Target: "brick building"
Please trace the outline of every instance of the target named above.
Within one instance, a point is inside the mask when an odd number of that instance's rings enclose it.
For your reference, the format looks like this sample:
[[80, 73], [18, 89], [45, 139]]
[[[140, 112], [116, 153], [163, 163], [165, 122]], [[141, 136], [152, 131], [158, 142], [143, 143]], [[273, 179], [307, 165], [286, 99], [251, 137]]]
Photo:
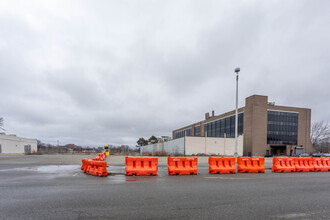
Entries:
[[[278, 106], [273, 103], [268, 102], [268, 96], [254, 95], [246, 98], [245, 102], [245, 106], [238, 109], [238, 135], [243, 135], [243, 154], [247, 156], [254, 155], [252, 156], [284, 155], [293, 156], [302, 153], [313, 153], [313, 148], [310, 139], [311, 113], [311, 109], [283, 106]], [[235, 138], [235, 110], [223, 114], [215, 116], [213, 110], [211, 115], [208, 113], [205, 114], [205, 120], [172, 131], [173, 139], [180, 138], [184, 136], [217, 137]]]

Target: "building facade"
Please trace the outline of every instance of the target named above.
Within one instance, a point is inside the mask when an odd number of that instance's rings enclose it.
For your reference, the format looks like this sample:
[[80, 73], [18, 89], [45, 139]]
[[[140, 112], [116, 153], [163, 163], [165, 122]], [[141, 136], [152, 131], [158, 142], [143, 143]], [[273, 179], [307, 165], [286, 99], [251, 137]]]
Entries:
[[[268, 156], [281, 155], [294, 156], [303, 153], [313, 153], [313, 148], [310, 139], [311, 113], [311, 109], [305, 108], [290, 107], [284, 106], [278, 106], [273, 103], [268, 102], [268, 96], [254, 95], [246, 98], [244, 107], [238, 109], [238, 135], [244, 134], [243, 147], [243, 154], [247, 156]], [[220, 137], [235, 138], [235, 110], [229, 112], [216, 116], [213, 111], [211, 117], [208, 112], [205, 115], [205, 120], [177, 129], [172, 132], [173, 140], [185, 136], [214, 137]]]
[[37, 140], [35, 139], [30, 139], [18, 137], [14, 135], [10, 135], [0, 134], [0, 155], [1, 153], [10, 154], [28, 154], [32, 153], [37, 152]]
[[[234, 154], [235, 147], [235, 138], [206, 137], [186, 136], [179, 138], [163, 142], [152, 144], [147, 145], [140, 148], [142, 155], [163, 156], [168, 156], [175, 155], [179, 156], [183, 155], [190, 156], [202, 155], [217, 156], [223, 155], [224, 156], [229, 156]], [[238, 150], [237, 152], [239, 156], [243, 156], [243, 135], [238, 136]]]

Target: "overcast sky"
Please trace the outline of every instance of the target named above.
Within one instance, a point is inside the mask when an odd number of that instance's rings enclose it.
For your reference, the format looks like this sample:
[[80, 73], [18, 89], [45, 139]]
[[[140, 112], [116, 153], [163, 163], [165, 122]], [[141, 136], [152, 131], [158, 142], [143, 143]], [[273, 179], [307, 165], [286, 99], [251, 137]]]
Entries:
[[82, 145], [127, 144], [134, 146], [139, 137], [170, 135], [172, 130], [204, 119], [204, 113], [215, 110], [216, 115], [235, 109], [235, 67], [241, 67], [239, 83], [239, 105], [243, 107], [246, 97], [255, 94], [266, 95], [278, 105], [312, 108], [312, 121], [330, 120], [330, 1], [236, 1], [122, 1], [8, 1], [0, 0], [0, 117], [4, 117], [6, 133], [37, 139], [54, 144], [59, 140], [61, 144], [73, 143]]

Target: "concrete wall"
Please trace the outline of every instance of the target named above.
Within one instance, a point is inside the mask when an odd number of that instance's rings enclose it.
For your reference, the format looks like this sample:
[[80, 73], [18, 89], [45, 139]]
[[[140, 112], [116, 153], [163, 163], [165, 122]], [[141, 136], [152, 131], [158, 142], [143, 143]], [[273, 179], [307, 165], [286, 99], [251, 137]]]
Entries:
[[31, 147], [31, 153], [33, 152], [37, 152], [37, 140], [35, 139], [30, 139], [13, 136], [8, 135], [0, 134], [0, 141], [1, 149], [1, 153], [18, 153], [22, 154], [25, 153], [24, 150], [24, 146], [26, 145], [30, 145]]
[[180, 139], [176, 139], [161, 143], [152, 144], [141, 147], [141, 153], [143, 154], [162, 155], [184, 155], [184, 138], [178, 138]]
[[[206, 137], [208, 138], [202, 137], [185, 137], [185, 154], [188, 155], [204, 154], [207, 155], [220, 155], [233, 156], [235, 152], [235, 138], [224, 138]], [[241, 157], [243, 154], [243, 135], [242, 135], [238, 137], [238, 153]]]
[[[212, 155], [223, 155], [232, 156], [235, 152], [235, 138], [225, 138], [201, 137], [185, 136], [187, 137], [172, 140], [167, 142], [160, 143], [143, 146], [141, 149], [141, 154], [162, 155], [195, 155], [199, 154]], [[243, 154], [243, 135], [238, 137], [238, 153], [241, 157]]]

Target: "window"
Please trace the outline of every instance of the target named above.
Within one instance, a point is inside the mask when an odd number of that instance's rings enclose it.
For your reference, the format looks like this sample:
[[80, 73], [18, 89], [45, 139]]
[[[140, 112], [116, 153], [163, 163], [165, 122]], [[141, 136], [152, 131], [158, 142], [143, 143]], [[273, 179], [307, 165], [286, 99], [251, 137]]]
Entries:
[[[227, 117], [205, 124], [204, 125], [204, 135], [208, 137], [224, 137], [224, 134], [226, 134], [226, 137], [235, 137], [235, 115]], [[243, 133], [243, 119], [244, 117], [243, 113], [239, 113], [238, 116], [238, 135], [244, 134]]]
[[196, 126], [194, 129], [194, 136], [200, 136], [200, 126]]
[[290, 112], [286, 112], [274, 111], [268, 110], [267, 131], [267, 143], [270, 144], [275, 144], [296, 145], [297, 143], [298, 121], [298, 113]]
[[175, 137], [175, 139], [184, 137], [185, 136], [192, 136], [192, 128], [189, 128], [184, 130], [176, 132], [175, 133], [174, 137], [175, 135], [174, 139]]

